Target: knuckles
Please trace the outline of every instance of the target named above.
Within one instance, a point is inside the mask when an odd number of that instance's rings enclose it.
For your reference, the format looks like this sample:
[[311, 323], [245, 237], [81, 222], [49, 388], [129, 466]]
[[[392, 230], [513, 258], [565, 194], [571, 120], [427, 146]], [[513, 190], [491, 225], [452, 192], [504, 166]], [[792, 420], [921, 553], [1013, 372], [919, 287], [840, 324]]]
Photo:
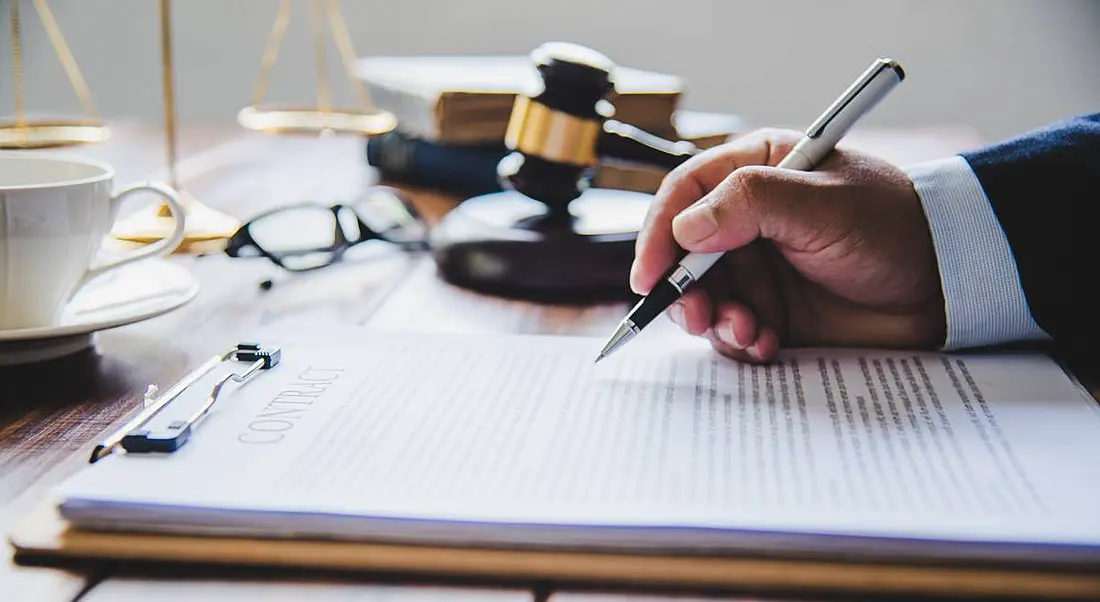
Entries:
[[774, 143], [783, 144], [790, 142], [796, 143], [802, 137], [802, 132], [785, 128], [769, 127], [764, 127], [753, 130], [749, 135], [758, 139], [769, 141]]
[[772, 127], [765, 127], [756, 129], [733, 140], [745, 144], [755, 145], [765, 147], [767, 151], [763, 163], [768, 165], [772, 165], [779, 162], [783, 156], [801, 140], [803, 133], [798, 131], [788, 129]]
[[753, 207], [758, 207], [767, 203], [767, 191], [774, 176], [767, 167], [755, 166], [745, 166], [736, 170], [727, 177], [724, 189], [714, 204], [714, 210], [720, 220], [727, 213]]

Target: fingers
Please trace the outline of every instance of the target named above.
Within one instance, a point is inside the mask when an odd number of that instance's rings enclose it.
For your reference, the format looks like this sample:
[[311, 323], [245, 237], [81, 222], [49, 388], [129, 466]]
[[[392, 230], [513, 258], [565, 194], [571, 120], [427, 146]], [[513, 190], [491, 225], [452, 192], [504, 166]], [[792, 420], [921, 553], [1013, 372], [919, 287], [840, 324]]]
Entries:
[[769, 362], [774, 359], [779, 349], [779, 340], [775, 332], [768, 328], [763, 328], [756, 340], [750, 345], [744, 349], [737, 348], [714, 336], [709, 337], [712, 347], [721, 354], [734, 360], [757, 363]]
[[739, 249], [760, 238], [765, 238], [790, 246], [803, 247], [807, 240], [819, 234], [827, 206], [820, 198], [828, 189], [825, 176], [819, 173], [804, 172], [759, 166], [748, 166], [739, 168], [697, 202], [674, 217], [671, 224], [674, 242], [678, 247], [690, 252], [709, 252]]
[[668, 313], [670, 319], [687, 333], [708, 339], [716, 349], [726, 355], [749, 361], [767, 361], [780, 347], [780, 333], [786, 330], [786, 312], [781, 302], [777, 279], [768, 264], [767, 249], [759, 244], [753, 244], [727, 254], [720, 264], [669, 308]]
[[758, 327], [757, 317], [747, 305], [731, 301], [723, 302], [715, 311], [707, 294], [697, 289], [688, 292], [668, 309], [669, 318], [688, 333], [707, 338], [715, 349], [726, 356], [743, 361], [763, 362], [771, 360], [779, 350], [779, 339], [774, 330], [768, 327]]
[[678, 258], [682, 251], [672, 234], [672, 221], [681, 211], [712, 191], [734, 170], [747, 165], [769, 165], [777, 163], [799, 139], [800, 133], [781, 130], [760, 130], [703, 152], [689, 160], [666, 176], [651, 205], [637, 239], [635, 260], [630, 274], [630, 285], [637, 294], [647, 294], [657, 281]]
[[744, 247], [725, 254], [720, 264], [721, 270], [720, 274], [724, 277], [724, 299], [734, 299], [752, 311], [758, 324], [769, 327], [782, 337], [788, 330], [788, 304], [783, 292], [777, 269], [785, 261], [768, 241], [757, 241]]
[[736, 350], [744, 350], [756, 343], [758, 332], [757, 318], [749, 307], [739, 302], [728, 301], [723, 302], [716, 313], [716, 319], [714, 327], [714, 337], [726, 346]]
[[669, 318], [682, 329], [695, 336], [702, 336], [710, 330], [713, 322], [713, 313], [710, 299], [705, 291], [701, 289], [691, 289], [677, 301], [671, 305], [667, 311]]

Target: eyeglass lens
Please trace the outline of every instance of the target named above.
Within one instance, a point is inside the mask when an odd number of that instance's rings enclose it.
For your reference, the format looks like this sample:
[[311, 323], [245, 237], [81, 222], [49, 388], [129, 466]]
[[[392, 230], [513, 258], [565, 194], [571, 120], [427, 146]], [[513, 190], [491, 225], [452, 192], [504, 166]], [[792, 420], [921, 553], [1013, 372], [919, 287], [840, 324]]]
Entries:
[[[397, 194], [385, 188], [369, 189], [352, 203], [352, 207], [364, 224], [379, 236], [394, 242], [422, 242], [427, 236], [427, 228], [425, 223], [412, 207]], [[361, 237], [368, 233], [359, 233]]]
[[[292, 270], [309, 270], [329, 264], [349, 245], [378, 237], [396, 243], [421, 243], [427, 238], [427, 227], [418, 214], [395, 192], [379, 187], [365, 192], [347, 207], [335, 212], [329, 207], [321, 205], [306, 205], [284, 208], [253, 220], [247, 229], [255, 244], [269, 254], [278, 258], [285, 268]], [[368, 229], [363, 230], [359, 220]]]
[[271, 255], [277, 256], [287, 269], [296, 270], [304, 270], [322, 266], [332, 262], [336, 247], [335, 220], [332, 210], [322, 206], [304, 206], [300, 207], [290, 207], [267, 215], [252, 222], [249, 227], [249, 232], [255, 244]]

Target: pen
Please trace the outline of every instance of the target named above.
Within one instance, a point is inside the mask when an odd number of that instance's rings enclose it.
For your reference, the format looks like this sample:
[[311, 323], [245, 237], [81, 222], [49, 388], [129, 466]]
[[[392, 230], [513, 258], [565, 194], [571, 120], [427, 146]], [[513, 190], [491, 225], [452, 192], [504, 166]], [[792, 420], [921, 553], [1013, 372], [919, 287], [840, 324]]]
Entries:
[[[804, 171], [811, 170], [827, 155], [854, 124], [874, 107], [898, 84], [905, 79], [905, 72], [899, 63], [886, 58], [879, 58], [829, 106], [805, 132], [803, 137], [776, 167]], [[652, 320], [662, 313], [723, 256], [724, 252], [690, 253], [673, 266], [646, 297], [640, 300], [620, 323], [597, 357], [596, 362], [611, 355], [640, 333]]]

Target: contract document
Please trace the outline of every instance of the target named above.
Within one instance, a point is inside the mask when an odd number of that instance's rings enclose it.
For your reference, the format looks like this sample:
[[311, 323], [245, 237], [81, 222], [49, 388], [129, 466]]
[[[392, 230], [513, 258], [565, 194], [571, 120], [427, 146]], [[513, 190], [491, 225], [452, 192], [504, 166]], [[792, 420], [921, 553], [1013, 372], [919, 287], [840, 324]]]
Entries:
[[[305, 336], [282, 343], [283, 362], [237, 388], [230, 387], [184, 447], [172, 454], [113, 454], [75, 475], [56, 491], [61, 516], [79, 528], [349, 540], [443, 545], [716, 554], [753, 552], [897, 554], [901, 557], [1051, 558], [1100, 563], [1100, 406], [1050, 358], [1033, 352], [974, 355], [862, 350], [794, 350], [763, 366], [736, 362], [705, 348], [637, 344], [594, 366], [601, 340], [587, 337], [435, 335], [345, 331], [339, 339]], [[195, 385], [193, 398], [183, 398], [156, 420], [170, 422], [203, 401], [204, 387]]]

